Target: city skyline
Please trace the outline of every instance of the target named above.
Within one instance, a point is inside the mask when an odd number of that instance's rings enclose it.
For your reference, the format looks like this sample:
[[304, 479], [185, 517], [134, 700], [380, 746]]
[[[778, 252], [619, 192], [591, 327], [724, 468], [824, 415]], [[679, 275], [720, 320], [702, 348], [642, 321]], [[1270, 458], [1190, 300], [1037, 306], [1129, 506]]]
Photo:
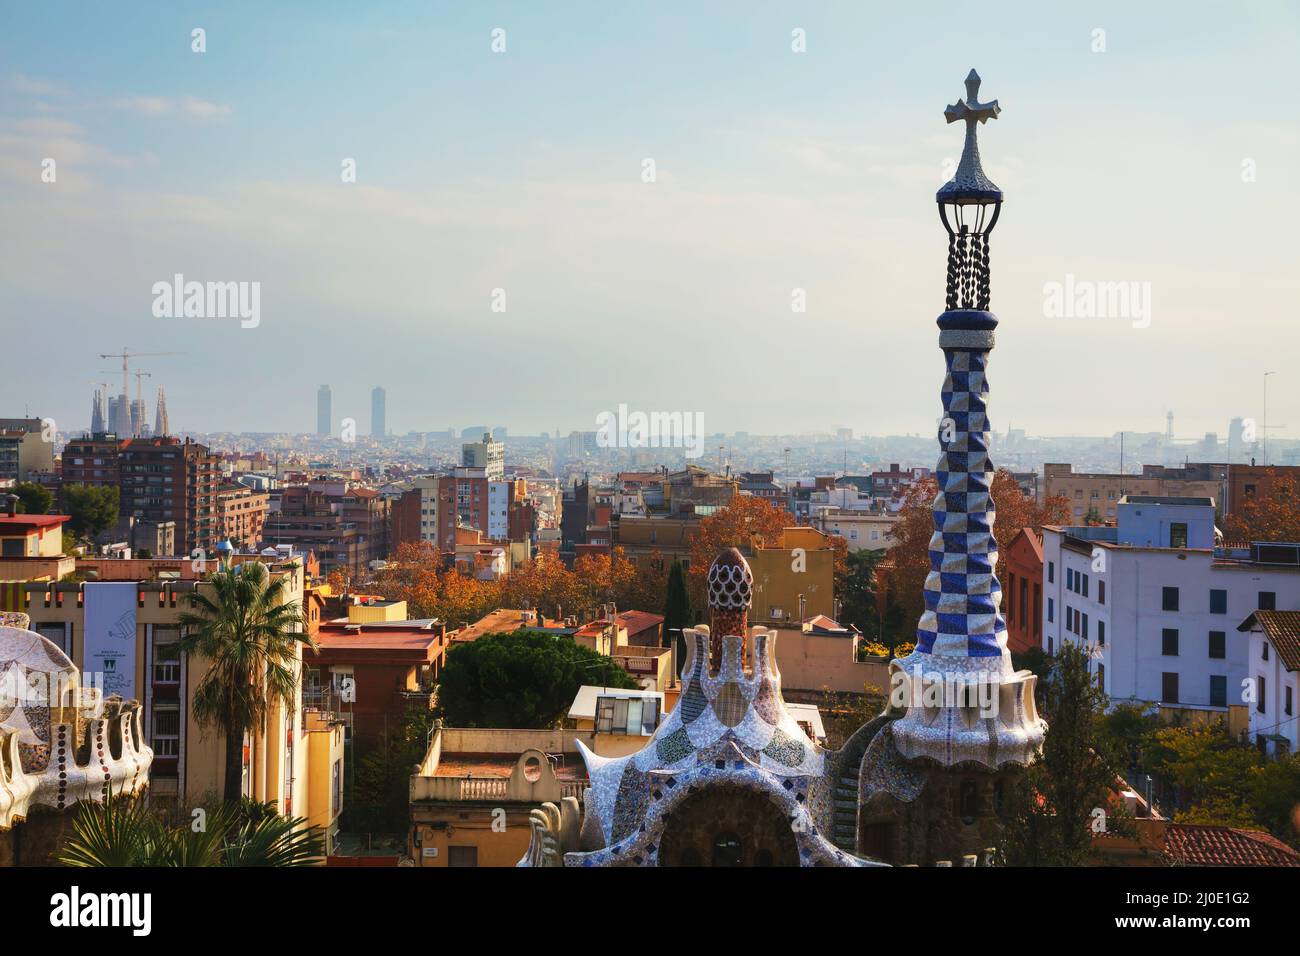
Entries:
[[[919, 11], [880, 22], [846, 4], [805, 12], [765, 6], [692, 12], [685, 30], [670, 10], [574, 15], [575, 23], [503, 5], [394, 18], [365, 11], [346, 22], [303, 5], [248, 15], [205, 11], [206, 52], [191, 51], [192, 13], [82, 10], [89, 28], [52, 51], [52, 11], [24, 7], [6, 32], [0, 206], [12, 227], [3, 273], [13, 315], [40, 315], [89, 348], [67, 358], [69, 375], [95, 376], [95, 352], [122, 342], [183, 352], [153, 366], [168, 383], [171, 417], [192, 430], [298, 429], [311, 415], [304, 387], [345, 363], [362, 380], [383, 377], [394, 396], [393, 433], [488, 417], [529, 433], [580, 428], [620, 402], [648, 411], [681, 407], [680, 354], [701, 369], [688, 393], [707, 430], [784, 432], [845, 426], [880, 433], [928, 433], [941, 410], [925, 386], [933, 373], [935, 223], [925, 205], [956, 151], [933, 119], [960, 91], [934, 66], [981, 46], [991, 88], [1012, 90], [1013, 119], [990, 129], [990, 171], [1016, 209], [994, 252], [1005, 344], [989, 371], [998, 388], [991, 422], [1056, 435], [1143, 429], [1173, 407], [1187, 436], [1223, 430], [1232, 417], [1263, 419], [1263, 374], [1271, 370], [1269, 424], [1297, 427], [1300, 393], [1285, 371], [1295, 343], [1285, 322], [1295, 289], [1284, 229], [1300, 198], [1293, 176], [1300, 142], [1285, 121], [1297, 13], [1278, 4], [1243, 11], [1207, 30], [1202, 17], [1102, 4], [1087, 15], [1012, 4], [958, 37], [937, 38]], [[261, 283], [258, 319], [157, 318], [153, 288], [178, 276], [201, 282]], [[520, 406], [509, 388], [470, 396], [443, 389], [428, 369], [490, 360], [507, 381], [534, 385], [577, 365], [583, 382]], [[75, 423], [86, 405], [53, 378], [32, 382], [0, 382], [0, 401]], [[1147, 287], [1134, 318], [1082, 318], [1073, 310], [1075, 288], [1090, 283]], [[336, 416], [367, 420], [367, 385], [338, 385]], [[751, 397], [752, 376], [779, 368], [787, 383]], [[365, 335], [395, 346], [343, 354], [338, 344]], [[671, 47], [673, 70], [640, 69]], [[57, 181], [41, 182], [42, 159], [59, 160]], [[1234, 235], [1205, 259], [1207, 233]], [[1062, 378], [1060, 363], [1107, 372]], [[691, 102], [699, 84], [711, 88], [711, 106]], [[505, 52], [492, 52], [493, 29], [505, 29]], [[316, 62], [344, 65], [324, 78]], [[267, 64], [283, 60], [283, 86]], [[220, 380], [223, 402], [205, 400]]]

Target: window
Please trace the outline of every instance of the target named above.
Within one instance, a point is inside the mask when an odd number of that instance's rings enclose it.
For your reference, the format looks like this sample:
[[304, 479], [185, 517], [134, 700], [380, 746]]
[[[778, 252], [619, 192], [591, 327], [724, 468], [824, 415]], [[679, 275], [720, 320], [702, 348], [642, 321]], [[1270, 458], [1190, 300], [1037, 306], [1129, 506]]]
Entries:
[[447, 866], [452, 867], [477, 867], [477, 846], [448, 846], [448, 859]]
[[1054, 623], [1054, 599], [1049, 596], [1047, 603], [1047, 619], [1048, 623]]
[[1019, 619], [1022, 623], [1022, 625], [1027, 623], [1028, 615], [1028, 581], [1022, 577], [1019, 582], [1020, 601], [1019, 612]]
[[1048, 654], [1050, 655], [1054, 653], [1054, 640], [1050, 635], [1048, 638]]
[[1179, 633], [1177, 629], [1166, 628], [1162, 630], [1162, 654], [1165, 656], [1177, 656], [1179, 652]]
[[1174, 548], [1186, 548], [1188, 539], [1188, 524], [1181, 522], [1176, 522], [1170, 524], [1170, 542], [1169, 547]]
[[1073, 580], [1074, 570], [1071, 568], [1067, 568], [1066, 590], [1074, 591], [1074, 585]]
[[1226, 659], [1226, 632], [1220, 631], [1211, 631], [1209, 634], [1209, 646], [1208, 655], [1210, 659]]
[[1161, 703], [1178, 703], [1179, 681], [1179, 675], [1175, 672], [1162, 672], [1162, 680]]
[[71, 641], [71, 624], [66, 625], [62, 622], [37, 623], [33, 629], [43, 637], [49, 640], [71, 657], [72, 652]]
[[1165, 611], [1179, 611], [1179, 588], [1166, 586], [1162, 588], [1162, 609]]
[[179, 750], [179, 738], [180, 720], [179, 703], [157, 703], [154, 708], [152, 724], [152, 738], [150, 743], [157, 757], [177, 757]]
[[1258, 609], [1265, 610], [1276, 610], [1276, 596], [1275, 592], [1267, 591], [1261, 591], [1258, 595]]
[[1054, 583], [1054, 562], [1048, 562], [1048, 583]]
[[1098, 645], [1104, 647], [1106, 642], [1105, 625], [1105, 621], [1098, 620]]
[[173, 626], [156, 625], [152, 630], [153, 660], [153, 682], [158, 683], [178, 683], [180, 679], [180, 657], [179, 650], [180, 628]]
[[1105, 665], [1102, 663], [1098, 663], [1097, 678], [1098, 687], [1104, 692], [1105, 690]]
[[1267, 642], [1262, 643], [1262, 660], [1267, 661], [1269, 660], [1269, 646]]
[[1266, 678], [1262, 675], [1257, 677], [1257, 692], [1258, 696], [1257, 703], [1257, 709], [1258, 713], [1262, 714], [1266, 713]]
[[1089, 575], [1083, 573], [1082, 578], [1082, 596], [1087, 597], [1089, 596]]
[[1286, 716], [1291, 716], [1293, 712], [1293, 688], [1287, 686], [1284, 690], [1284, 712]]
[[1227, 591], [1223, 589], [1211, 589], [1210, 594], [1210, 613], [1215, 614], [1227, 614]]
[[1099, 580], [1098, 585], [1098, 603], [1104, 605], [1105, 601], [1106, 588], [1104, 580]]
[[153, 659], [153, 682], [161, 684], [179, 684], [180, 672], [180, 659], [179, 644], [173, 641], [165, 643], [155, 643]]
[[645, 735], [652, 735], [657, 726], [659, 703], [658, 699], [600, 697], [597, 701], [596, 728], [598, 733]]
[[1089, 621], [1087, 613], [1081, 615], [1082, 622], [1081, 635], [1084, 640], [1088, 640], [1089, 634]]
[[1217, 707], [1226, 707], [1227, 687], [1226, 680], [1226, 676], [1220, 675], [1213, 675], [1209, 677], [1210, 685], [1210, 705]]

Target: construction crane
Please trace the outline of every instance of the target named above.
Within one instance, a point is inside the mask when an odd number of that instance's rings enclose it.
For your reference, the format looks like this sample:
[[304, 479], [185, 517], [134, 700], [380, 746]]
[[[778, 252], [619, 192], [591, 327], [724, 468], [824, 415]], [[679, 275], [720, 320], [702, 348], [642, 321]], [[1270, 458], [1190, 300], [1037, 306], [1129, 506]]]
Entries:
[[100, 358], [120, 358], [122, 362], [122, 396], [129, 396], [129, 359], [133, 357], [158, 356], [169, 356], [185, 354], [181, 352], [132, 352], [124, 346], [122, 352], [118, 353], [100, 354]]
[[143, 401], [142, 390], [142, 377], [152, 377], [152, 373], [141, 371], [136, 371], [132, 373], [137, 379], [137, 401]]

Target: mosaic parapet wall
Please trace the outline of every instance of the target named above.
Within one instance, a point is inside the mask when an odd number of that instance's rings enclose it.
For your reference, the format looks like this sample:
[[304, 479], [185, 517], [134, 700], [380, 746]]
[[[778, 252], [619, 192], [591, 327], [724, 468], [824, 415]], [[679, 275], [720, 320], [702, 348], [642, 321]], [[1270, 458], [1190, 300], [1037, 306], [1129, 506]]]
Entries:
[[906, 759], [926, 758], [947, 766], [973, 762], [993, 769], [1008, 763], [1027, 764], [1041, 746], [1046, 727], [1034, 705], [1035, 678], [1029, 671], [1013, 671], [1001, 607], [1002, 591], [995, 571], [998, 555], [993, 529], [997, 513], [990, 492], [995, 471], [988, 456], [989, 426], [986, 410], [988, 387], [985, 371], [998, 320], [989, 311], [970, 309], [945, 311], [938, 319], [947, 372], [942, 392], [944, 415], [939, 428], [940, 459], [935, 473], [939, 488], [932, 505], [934, 531], [929, 546], [930, 568], [924, 587], [925, 609], [918, 625], [916, 647], [911, 656], [892, 662], [893, 692], [907, 712], [892, 729], [898, 750]]
[[24, 627], [0, 626], [0, 829], [8, 829], [35, 810], [63, 811], [84, 800], [101, 803], [111, 794], [135, 795], [146, 789], [153, 752], [143, 740], [140, 702], [113, 697], [104, 700], [100, 689], [83, 687], [76, 667], [56, 645]]
[[[579, 849], [562, 853], [564, 866], [660, 866], [659, 852], [674, 810], [691, 797], [738, 790], [763, 796], [786, 822], [800, 865], [860, 866], [876, 865], [842, 850], [830, 840], [833, 782], [827, 776], [827, 754], [810, 741], [784, 706], [775, 658], [776, 632], [754, 628], [752, 671], [743, 669], [743, 639], [736, 635], [722, 636], [721, 664], [715, 674], [708, 666], [715, 637], [706, 626], [684, 631], [688, 650], [681, 699], [640, 752], [622, 758], [602, 758], [578, 742], [591, 780], [578, 839]], [[569, 825], [554, 814], [537, 812], [532, 843], [520, 866], [557, 865], [561, 855], [555, 851], [568, 839]]]

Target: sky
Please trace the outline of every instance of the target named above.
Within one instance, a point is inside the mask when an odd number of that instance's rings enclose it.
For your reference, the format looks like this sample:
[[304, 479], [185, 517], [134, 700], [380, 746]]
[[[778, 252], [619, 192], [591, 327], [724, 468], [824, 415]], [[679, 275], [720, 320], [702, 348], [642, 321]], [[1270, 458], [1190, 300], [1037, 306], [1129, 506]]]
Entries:
[[[992, 245], [992, 308], [1001, 321], [989, 371], [992, 425], [1051, 436], [1161, 430], [1171, 409], [1178, 437], [1226, 436], [1230, 418], [1262, 419], [1266, 371], [1270, 438], [1300, 436], [1300, 271], [1290, 226], [1300, 218], [1300, 127], [1294, 104], [1300, 9], [1294, 3], [886, 4], [873, 2], [319, 3], [16, 4], [5, 7], [0, 46], [0, 351], [15, 350], [0, 379], [0, 415], [48, 415], [67, 430], [88, 425], [92, 382], [121, 383], [119, 350], [181, 353], [140, 359], [147, 397], [165, 386], [173, 431], [313, 431], [317, 385], [332, 384], [335, 414], [368, 429], [370, 388], [383, 384], [392, 432], [503, 424], [513, 432], [592, 430], [602, 410], [697, 412], [708, 431], [931, 433], [939, 416], [943, 363], [934, 320], [942, 309], [946, 241], [933, 198], [961, 151], [962, 127], [943, 122], [972, 66], [1003, 113], [979, 129], [984, 168], [1007, 195]], [[258, 321], [156, 314], [155, 283], [186, 281], [259, 283]], [[1051, 315], [1051, 290], [1133, 282], [1131, 315]]]

